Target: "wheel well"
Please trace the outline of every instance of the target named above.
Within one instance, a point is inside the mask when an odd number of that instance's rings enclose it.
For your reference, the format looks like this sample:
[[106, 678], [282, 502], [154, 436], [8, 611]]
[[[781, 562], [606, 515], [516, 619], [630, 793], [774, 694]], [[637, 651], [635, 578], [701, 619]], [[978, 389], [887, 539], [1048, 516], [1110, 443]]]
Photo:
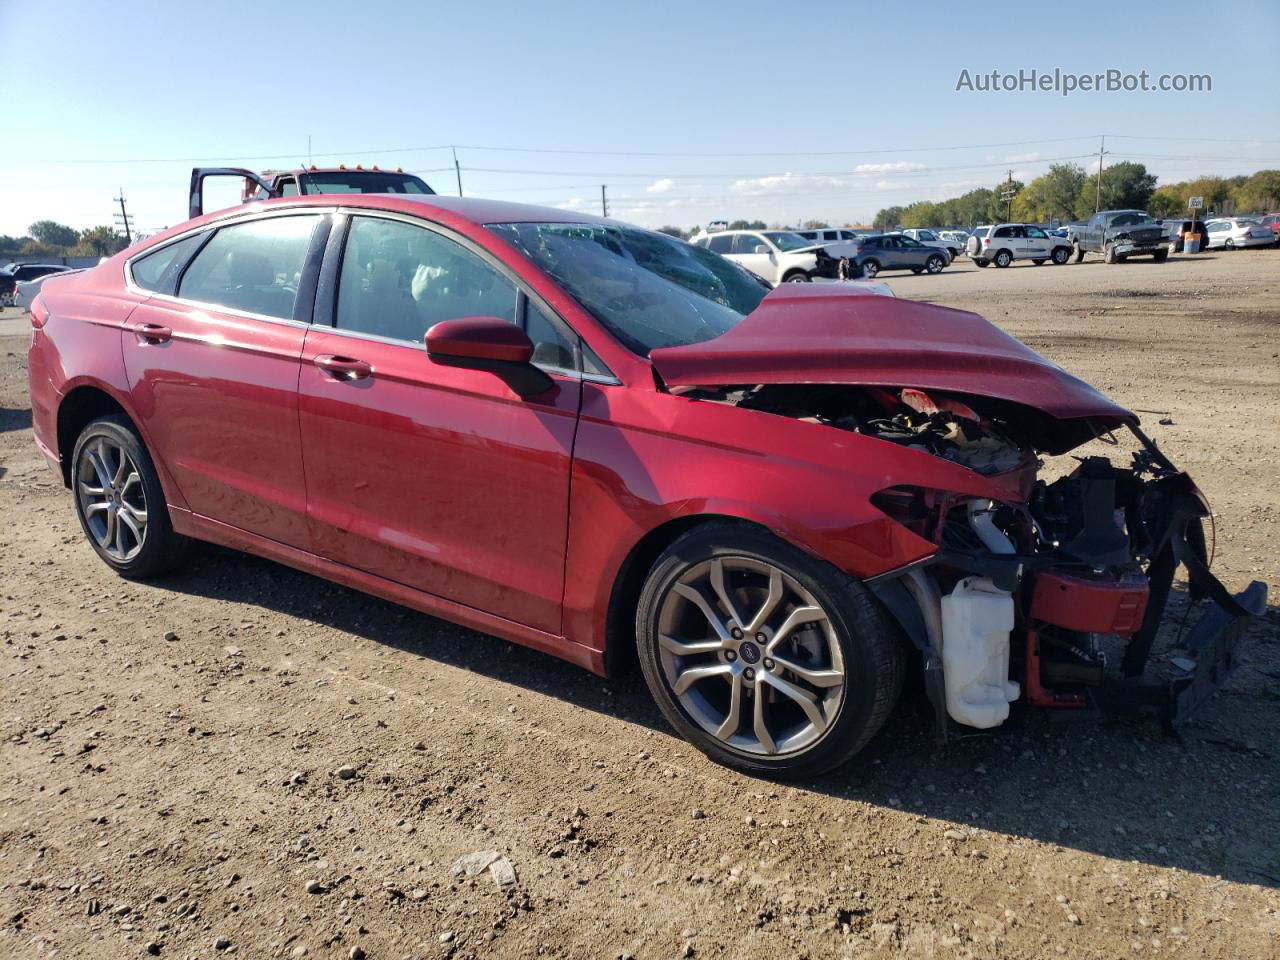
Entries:
[[87, 424], [100, 417], [113, 414], [128, 416], [122, 406], [108, 394], [95, 387], [83, 386], [72, 390], [62, 401], [57, 412], [57, 444], [64, 484], [70, 486], [71, 461], [77, 439]]
[[799, 275], [808, 275], [808, 271], [801, 268], [794, 268], [787, 271], [783, 276], [783, 282], [787, 282], [792, 277]]
[[606, 675], [612, 679], [625, 675], [636, 665], [634, 634], [635, 610], [647, 576], [660, 555], [681, 535], [705, 523], [729, 521], [752, 526], [760, 526], [737, 518], [716, 514], [702, 514], [671, 520], [646, 534], [632, 549], [623, 562], [615, 579], [606, 614], [605, 659]]

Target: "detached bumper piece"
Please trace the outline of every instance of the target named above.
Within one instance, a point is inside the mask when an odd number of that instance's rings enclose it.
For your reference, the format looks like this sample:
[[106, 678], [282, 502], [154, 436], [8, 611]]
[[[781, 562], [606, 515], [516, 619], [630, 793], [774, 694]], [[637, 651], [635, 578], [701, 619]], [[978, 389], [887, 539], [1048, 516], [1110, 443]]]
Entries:
[[1215, 603], [1188, 632], [1182, 644], [1187, 657], [1195, 663], [1187, 676], [1163, 681], [1141, 676], [1110, 679], [1100, 687], [1089, 691], [1094, 704], [1107, 715], [1122, 717], [1153, 716], [1172, 726], [1177, 726], [1188, 718], [1220, 688], [1236, 669], [1239, 644], [1247, 616], [1259, 616], [1264, 612], [1268, 593], [1266, 584], [1254, 580], [1245, 590], [1231, 598], [1236, 609], [1229, 610]]

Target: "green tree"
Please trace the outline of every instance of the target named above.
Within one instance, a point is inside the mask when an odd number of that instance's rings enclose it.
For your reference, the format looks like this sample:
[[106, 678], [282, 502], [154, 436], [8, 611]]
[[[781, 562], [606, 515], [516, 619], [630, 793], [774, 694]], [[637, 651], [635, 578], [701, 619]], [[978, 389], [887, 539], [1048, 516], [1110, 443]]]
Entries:
[[940, 221], [940, 212], [937, 204], [927, 201], [919, 201], [912, 204], [905, 209], [900, 219], [900, 226], [910, 229], [937, 226]]
[[102, 225], [81, 231], [72, 252], [77, 255], [109, 256], [124, 249], [125, 241], [123, 237], [116, 235], [112, 227]]
[[48, 220], [42, 220], [30, 225], [29, 232], [32, 238], [43, 246], [50, 248], [69, 247], [74, 245], [78, 238], [77, 232], [71, 227]]
[[809, 220], [803, 222], [802, 228], [808, 230], [824, 229], [830, 227], [827, 222], [819, 220]]
[[1280, 209], [1280, 170], [1263, 170], [1255, 173], [1233, 190], [1236, 212], [1263, 213]]
[[1013, 210], [1016, 219], [1037, 222], [1056, 219], [1069, 220], [1074, 216], [1077, 200], [1088, 177], [1084, 169], [1074, 164], [1053, 164], [1045, 174], [1032, 180], [1015, 198]]
[[1186, 205], [1185, 197], [1180, 184], [1172, 184], [1159, 187], [1152, 194], [1146, 206], [1147, 212], [1154, 217], [1162, 219], [1176, 217], [1185, 212]]
[[679, 227], [670, 225], [666, 225], [659, 228], [657, 232], [665, 234], [679, 239], [683, 239], [686, 237], [686, 233]]
[[985, 219], [989, 223], [1006, 221], [1013, 216], [1012, 206], [1009, 200], [1005, 199], [1011, 192], [1015, 198], [1023, 190], [1025, 185], [1020, 180], [1006, 180], [999, 183], [990, 193], [990, 198]]
[[900, 225], [905, 209], [900, 206], [892, 206], [878, 211], [872, 222], [872, 226], [881, 230], [894, 228]]
[[1104, 169], [1101, 177], [1100, 206], [1095, 206], [1098, 202], [1098, 186], [1094, 178], [1090, 178], [1083, 184], [1076, 207], [1076, 216], [1086, 218], [1097, 210], [1134, 209], [1145, 209], [1156, 186], [1156, 177], [1148, 173], [1144, 164], [1133, 162], [1120, 162]]

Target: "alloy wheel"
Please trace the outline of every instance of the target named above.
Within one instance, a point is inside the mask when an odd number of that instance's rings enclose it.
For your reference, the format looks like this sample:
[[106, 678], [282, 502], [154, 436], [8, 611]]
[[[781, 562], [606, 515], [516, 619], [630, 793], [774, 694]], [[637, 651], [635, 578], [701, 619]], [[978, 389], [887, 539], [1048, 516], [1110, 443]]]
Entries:
[[846, 676], [842, 651], [833, 624], [821, 605], [795, 578], [767, 562], [747, 557], [723, 556], [692, 565], [679, 576], [662, 600], [658, 617], [659, 667], [670, 692], [690, 719], [729, 748], [752, 756], [777, 756], [811, 748], [832, 726], [844, 701]]
[[145, 492], [140, 471], [122, 445], [110, 437], [98, 436], [87, 442], [81, 451], [76, 473], [77, 498], [88, 529], [100, 549], [117, 562], [127, 562], [137, 556], [145, 542], [148, 518]]

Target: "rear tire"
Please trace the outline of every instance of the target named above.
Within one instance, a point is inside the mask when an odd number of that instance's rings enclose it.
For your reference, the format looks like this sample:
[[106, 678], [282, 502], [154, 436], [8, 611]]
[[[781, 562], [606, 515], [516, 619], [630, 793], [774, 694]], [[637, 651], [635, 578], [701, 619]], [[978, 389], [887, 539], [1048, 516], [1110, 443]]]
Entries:
[[1224, 240], [1223, 247], [1224, 251], [1233, 251], [1235, 248], [1234, 240], [1229, 237]]
[[801, 270], [796, 270], [787, 274], [783, 279], [783, 283], [792, 283], [811, 282], [810, 276], [805, 272]]
[[983, 259], [976, 259], [972, 261], [977, 267], [981, 268], [985, 268], [990, 265], [990, 261]]
[[[704, 523], [679, 538], [661, 555], [648, 576], [637, 607], [637, 647], [645, 680], [661, 711], [676, 730], [713, 760], [749, 774], [781, 778], [810, 778], [848, 762], [883, 725], [899, 696], [905, 667], [904, 643], [885, 611], [862, 584], [828, 564], [761, 529], [729, 520]], [[786, 630], [786, 637], [775, 649], [770, 642]]]
[[861, 266], [862, 276], [869, 279], [875, 277], [879, 273], [881, 268], [878, 262], [872, 258], [863, 262]]
[[85, 535], [102, 560], [122, 577], [139, 580], [153, 578], [176, 568], [184, 558], [188, 541], [173, 531], [164, 495], [154, 464], [131, 422], [122, 415], [109, 415], [93, 421], [84, 428], [75, 444], [71, 467], [71, 484], [76, 512]]
[[1153, 258], [1154, 262], [1158, 263], [1162, 263], [1167, 260], [1169, 251], [1165, 249], [1154, 252]]
[[933, 274], [939, 273], [944, 269], [946, 265], [942, 257], [937, 255], [933, 255], [928, 258], [926, 262], [925, 269], [928, 273]]
[[1046, 258], [1033, 258], [1032, 263], [1037, 266], [1043, 265], [1046, 261]]
[[994, 256], [993, 261], [998, 268], [1007, 268], [1012, 262], [1012, 254], [1007, 250], [1001, 250]]

